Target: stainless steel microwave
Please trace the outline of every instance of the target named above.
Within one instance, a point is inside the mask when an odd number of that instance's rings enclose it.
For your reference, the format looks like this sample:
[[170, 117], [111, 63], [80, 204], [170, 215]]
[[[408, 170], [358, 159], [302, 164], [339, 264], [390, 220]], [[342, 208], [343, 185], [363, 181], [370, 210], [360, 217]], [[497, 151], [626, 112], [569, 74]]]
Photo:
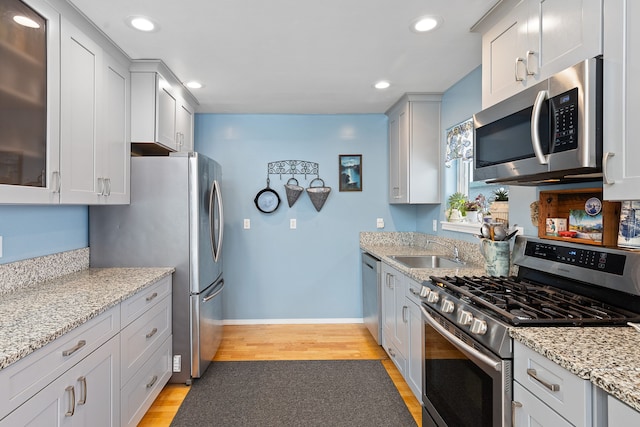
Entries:
[[517, 94], [474, 115], [474, 181], [500, 182], [512, 184], [529, 185], [599, 179], [602, 175], [602, 58], [591, 58], [552, 76]]

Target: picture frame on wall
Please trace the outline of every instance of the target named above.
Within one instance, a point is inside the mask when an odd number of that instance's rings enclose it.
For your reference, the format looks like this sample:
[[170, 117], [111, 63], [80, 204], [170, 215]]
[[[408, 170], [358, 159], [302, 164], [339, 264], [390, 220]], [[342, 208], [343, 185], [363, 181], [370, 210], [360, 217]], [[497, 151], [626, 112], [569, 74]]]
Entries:
[[362, 191], [362, 155], [358, 154], [341, 154], [339, 157], [339, 191]]

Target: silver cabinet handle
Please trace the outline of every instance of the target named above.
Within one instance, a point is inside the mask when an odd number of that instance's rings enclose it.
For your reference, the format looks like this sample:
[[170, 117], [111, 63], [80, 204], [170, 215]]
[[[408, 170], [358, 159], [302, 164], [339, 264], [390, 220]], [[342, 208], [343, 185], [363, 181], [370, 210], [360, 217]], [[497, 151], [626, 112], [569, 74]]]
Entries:
[[74, 415], [75, 411], [75, 390], [73, 386], [69, 386], [65, 388], [65, 391], [68, 392], [69, 396], [69, 408], [67, 412], [65, 414], [66, 417], [70, 417]]
[[556, 392], [560, 390], [560, 386], [557, 384], [552, 384], [538, 377], [535, 369], [528, 368], [530, 369], [527, 369], [527, 374], [546, 388], [553, 392]]
[[146, 297], [146, 301], [149, 302], [156, 298], [158, 295], [157, 291], [156, 293], [155, 291], [154, 293]]
[[403, 306], [402, 309], [402, 319], [403, 323], [407, 323], [408, 322], [406, 316], [406, 311], [408, 308], [407, 306]]
[[603, 180], [603, 184], [605, 184], [610, 185], [615, 184], [615, 180], [610, 179], [608, 175], [607, 168], [607, 166], [609, 158], [614, 157], [616, 153], [609, 152], [605, 152], [603, 156], [602, 164]]
[[56, 194], [60, 193], [61, 182], [60, 172], [55, 170], [52, 174], [52, 193]]
[[75, 346], [70, 349], [62, 351], [62, 355], [65, 357], [72, 355], [74, 353], [86, 345], [86, 341], [84, 340], [80, 340]]
[[158, 329], [157, 328], [153, 328], [150, 332], [146, 334], [146, 337], [147, 339], [150, 338], [155, 335], [158, 331]]
[[148, 389], [152, 387], [156, 382], [158, 378], [158, 376], [156, 375], [154, 375], [150, 382], [146, 384], [146, 388]]
[[535, 55], [535, 51], [528, 50], [526, 53], [526, 58], [525, 67], [526, 73], [528, 76], [532, 76], [535, 74], [534, 72], [530, 70], [529, 64], [529, 60], [531, 56]]
[[105, 186], [106, 193], [105, 196], [110, 196], [111, 190], [111, 185], [110, 178], [105, 178], [104, 180], [106, 185]]
[[78, 405], [83, 405], [86, 403], [87, 395], [87, 384], [86, 377], [82, 376], [78, 378], [78, 382], [80, 382], [82, 386], [81, 391], [81, 396], [79, 402], [78, 400]]
[[519, 66], [518, 68], [519, 63], [523, 63], [525, 59], [518, 57], [515, 60], [515, 67], [514, 71], [515, 81], [518, 82], [524, 81], [524, 78], [519, 76], [518, 71]]
[[97, 194], [104, 197], [105, 193], [104, 178], [99, 177], [97, 180], [98, 189]]
[[523, 406], [522, 403], [516, 401], [512, 401], [512, 412], [511, 416], [512, 420], [512, 427], [516, 427], [516, 410], [517, 408], [521, 408]]

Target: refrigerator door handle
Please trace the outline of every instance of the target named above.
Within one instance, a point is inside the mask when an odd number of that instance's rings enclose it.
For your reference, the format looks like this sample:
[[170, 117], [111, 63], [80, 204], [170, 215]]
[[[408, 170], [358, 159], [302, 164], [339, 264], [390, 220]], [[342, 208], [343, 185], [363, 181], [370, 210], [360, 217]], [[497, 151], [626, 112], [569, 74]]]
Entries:
[[[223, 238], [223, 225], [224, 225], [222, 201], [220, 187], [218, 181], [214, 180], [211, 185], [212, 189], [210, 193], [209, 210], [209, 216], [211, 232], [210, 238], [214, 260], [216, 263], [220, 257]], [[216, 216], [214, 212], [214, 208], [216, 205], [215, 201], [217, 201], [218, 214], [217, 217], [219, 225], [219, 230], [217, 238], [215, 242], [215, 224]]]
[[221, 293], [223, 291], [224, 285], [224, 279], [221, 279], [221, 280], [219, 283], [220, 286], [218, 290], [207, 296], [203, 298], [202, 302], [205, 303], [211, 300]]

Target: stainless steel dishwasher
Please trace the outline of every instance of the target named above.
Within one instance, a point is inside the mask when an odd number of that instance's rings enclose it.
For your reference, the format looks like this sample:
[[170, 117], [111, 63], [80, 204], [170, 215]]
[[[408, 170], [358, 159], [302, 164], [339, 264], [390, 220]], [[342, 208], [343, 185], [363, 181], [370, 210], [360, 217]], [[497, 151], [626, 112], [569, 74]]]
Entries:
[[380, 260], [363, 251], [362, 256], [363, 316], [363, 321], [378, 344], [381, 344], [382, 336], [381, 309], [381, 264]]

